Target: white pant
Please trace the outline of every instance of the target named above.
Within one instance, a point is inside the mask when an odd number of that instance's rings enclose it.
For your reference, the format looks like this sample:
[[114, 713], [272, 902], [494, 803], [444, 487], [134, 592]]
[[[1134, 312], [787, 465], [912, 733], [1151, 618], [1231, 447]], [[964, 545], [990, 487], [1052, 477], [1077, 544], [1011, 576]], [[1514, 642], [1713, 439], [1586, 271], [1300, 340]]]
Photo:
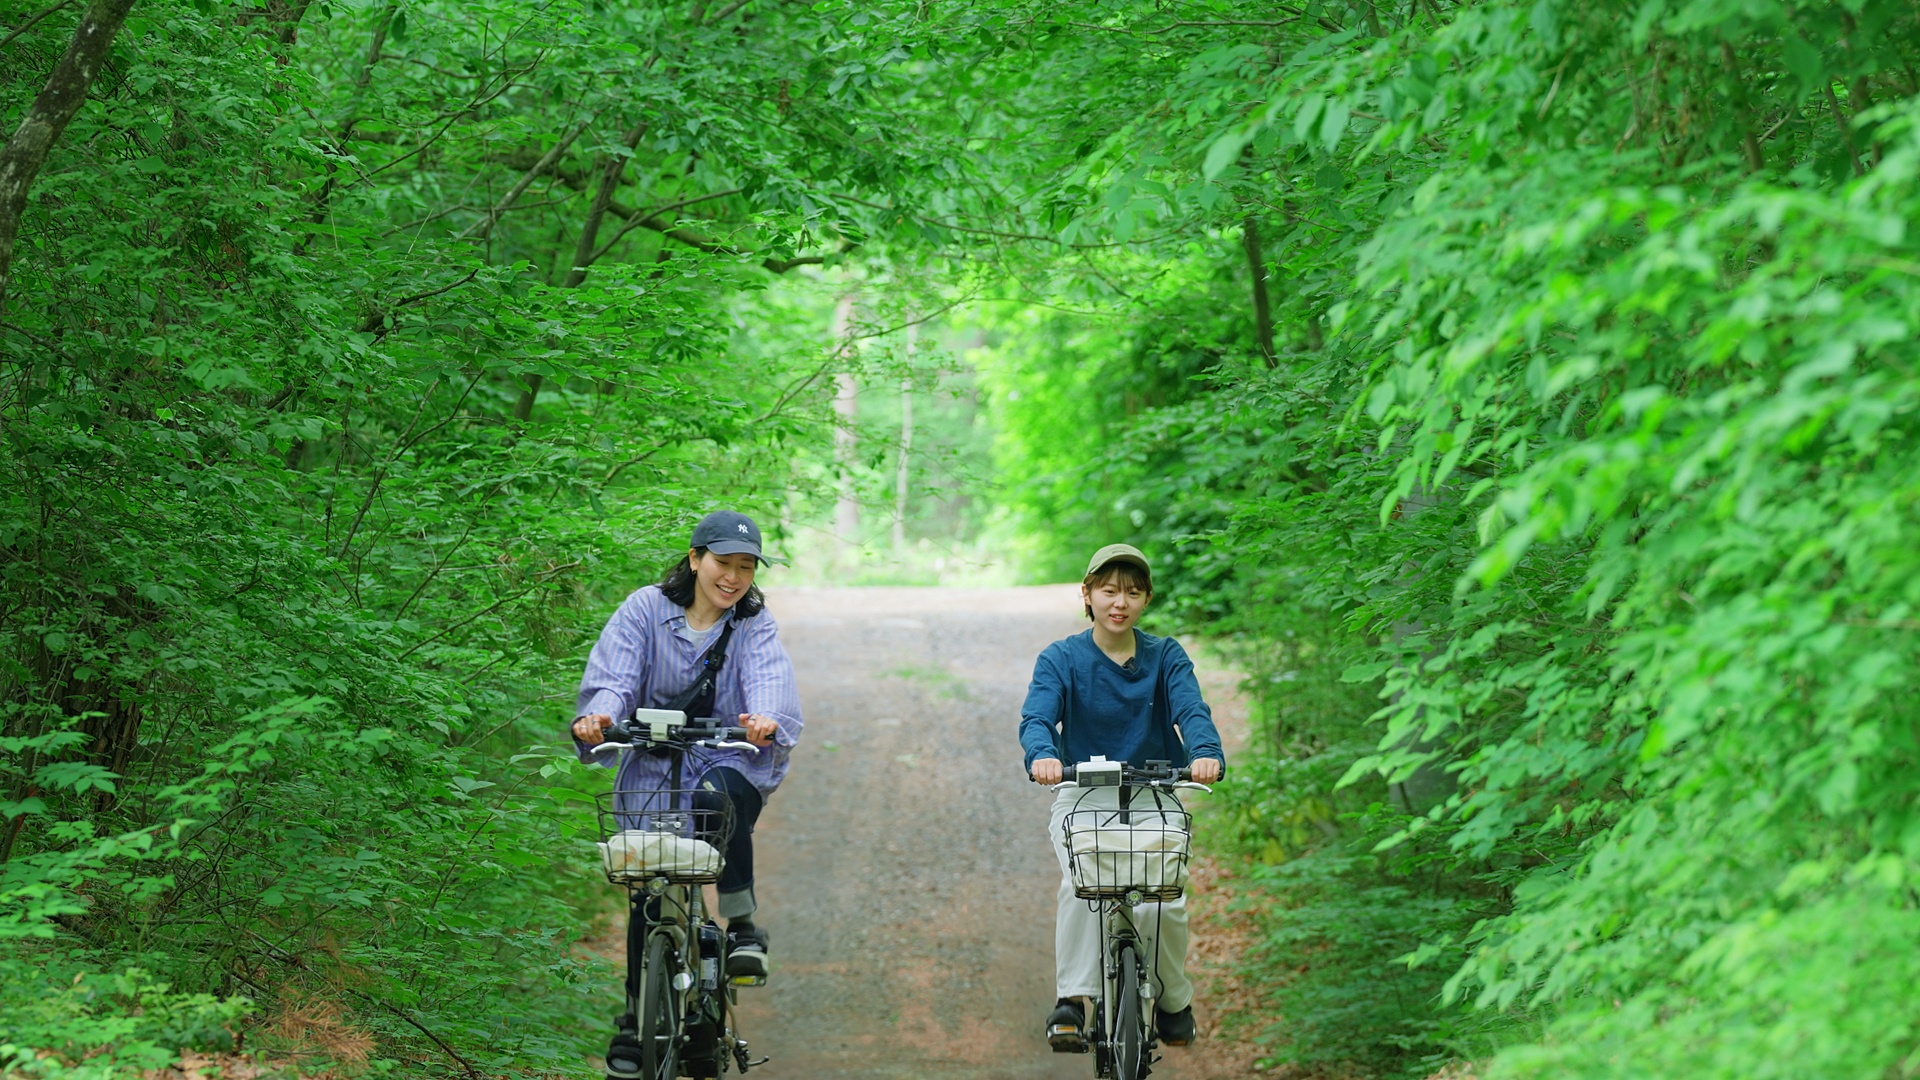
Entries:
[[[1062, 873], [1058, 894], [1056, 925], [1056, 981], [1058, 998], [1103, 996], [1101, 915], [1074, 894], [1063, 835], [1066, 816], [1071, 810], [1118, 809], [1117, 788], [1066, 788], [1056, 793], [1048, 829]], [[1156, 1006], [1164, 1012], [1179, 1012], [1191, 1003], [1194, 989], [1184, 970], [1189, 940], [1188, 919], [1184, 897], [1170, 902], [1143, 904], [1126, 912], [1140, 936], [1146, 951], [1154, 957], [1148, 977], [1156, 989]], [[1153, 796], [1137, 790], [1131, 804], [1151, 812]]]

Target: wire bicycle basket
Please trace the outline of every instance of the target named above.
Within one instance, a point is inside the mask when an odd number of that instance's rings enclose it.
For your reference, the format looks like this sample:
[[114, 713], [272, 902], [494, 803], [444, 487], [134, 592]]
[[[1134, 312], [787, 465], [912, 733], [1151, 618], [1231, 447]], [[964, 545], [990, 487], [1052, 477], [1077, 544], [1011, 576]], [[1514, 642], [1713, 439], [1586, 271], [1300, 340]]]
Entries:
[[1128, 809], [1075, 809], [1066, 814], [1063, 827], [1072, 884], [1077, 897], [1090, 900], [1128, 899], [1137, 895], [1139, 901], [1165, 902], [1181, 898], [1187, 883], [1191, 841], [1191, 814], [1181, 809], [1177, 801], [1158, 804], [1143, 799]]
[[732, 802], [719, 792], [655, 787], [609, 791], [596, 796], [603, 870], [611, 883], [630, 885], [661, 878], [672, 884], [704, 884], [717, 882], [734, 825]]

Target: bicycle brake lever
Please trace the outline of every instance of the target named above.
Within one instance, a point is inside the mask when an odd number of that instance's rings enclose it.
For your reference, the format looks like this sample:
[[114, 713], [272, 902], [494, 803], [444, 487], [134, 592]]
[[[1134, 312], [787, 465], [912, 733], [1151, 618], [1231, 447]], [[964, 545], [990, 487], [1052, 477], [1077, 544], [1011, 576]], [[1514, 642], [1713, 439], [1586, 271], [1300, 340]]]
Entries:
[[1172, 785], [1175, 789], [1190, 790], [1198, 790], [1211, 793], [1213, 789], [1208, 785], [1190, 781], [1179, 781]]
[[757, 751], [762, 748], [750, 742], [722, 740], [705, 740], [698, 742], [700, 746], [712, 749], [723, 749]]
[[597, 754], [601, 753], [609, 749], [632, 749], [634, 744], [626, 743], [602, 742], [590, 748], [591, 752]]

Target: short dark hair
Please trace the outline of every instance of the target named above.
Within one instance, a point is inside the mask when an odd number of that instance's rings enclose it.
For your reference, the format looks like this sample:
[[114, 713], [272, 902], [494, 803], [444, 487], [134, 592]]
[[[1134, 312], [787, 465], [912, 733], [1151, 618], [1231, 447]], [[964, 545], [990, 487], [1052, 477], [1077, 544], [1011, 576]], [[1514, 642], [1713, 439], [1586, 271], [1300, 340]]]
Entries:
[[[666, 571], [659, 584], [663, 593], [670, 601], [683, 608], [689, 608], [694, 600], [697, 576], [692, 564], [694, 560], [707, 555], [707, 548], [694, 548], [690, 557], [683, 557]], [[733, 605], [732, 610], [737, 617], [747, 620], [756, 616], [765, 608], [765, 597], [757, 585], [750, 585], [745, 595]]]
[[[1086, 575], [1082, 583], [1083, 588], [1088, 590], [1117, 579], [1123, 588], [1138, 588], [1151, 598], [1153, 592], [1150, 573], [1147, 569], [1130, 560], [1117, 558], [1108, 561]], [[1086, 616], [1091, 621], [1094, 617], [1090, 603], [1083, 605]]]

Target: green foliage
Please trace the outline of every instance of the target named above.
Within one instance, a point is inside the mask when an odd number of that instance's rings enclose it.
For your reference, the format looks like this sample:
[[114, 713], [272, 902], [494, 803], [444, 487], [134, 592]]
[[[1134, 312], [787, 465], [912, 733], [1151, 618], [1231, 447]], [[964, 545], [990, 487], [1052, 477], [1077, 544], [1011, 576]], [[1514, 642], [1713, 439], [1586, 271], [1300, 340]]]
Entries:
[[1493, 862], [1482, 862], [1463, 874], [1438, 833], [1381, 851], [1376, 843], [1416, 818], [1409, 811], [1433, 797], [1420, 783], [1387, 785], [1377, 777], [1342, 786], [1341, 777], [1376, 744], [1366, 722], [1372, 689], [1340, 681], [1354, 650], [1326, 615], [1270, 596], [1265, 604], [1241, 604], [1238, 617], [1245, 633], [1232, 653], [1242, 669], [1262, 673], [1245, 684], [1256, 706], [1256, 745], [1232, 763], [1234, 777], [1207, 801], [1201, 835], [1210, 852], [1236, 864], [1233, 904], [1269, 914], [1248, 968], [1274, 1011], [1239, 1034], [1266, 1045], [1265, 1061], [1311, 1070], [1360, 1070], [1369, 1075], [1423, 1078], [1449, 1057], [1487, 1044], [1483, 1021], [1439, 1001], [1440, 990], [1464, 950], [1431, 945], [1436, 934], [1464, 935], [1479, 918], [1505, 909]]
[[0, 962], [0, 975], [17, 994], [0, 999], [0, 1067], [8, 1076], [42, 1077], [48, 1080], [86, 1080], [134, 1074], [141, 1070], [165, 1068], [182, 1050], [231, 1051], [237, 1048], [238, 1022], [254, 1009], [246, 997], [219, 998], [203, 993], [179, 993], [137, 968], [107, 974], [42, 970], [15, 961]]
[[[279, 1002], [317, 993], [346, 1006], [393, 1060], [506, 1071], [584, 1067], [583, 1015], [601, 1015], [617, 980], [574, 946], [598, 911], [580, 792], [605, 780], [552, 755], [582, 652], [611, 602], [658, 575], [692, 520], [719, 502], [764, 514], [795, 480], [783, 456], [823, 443], [830, 376], [858, 363], [796, 333], [735, 349], [769, 272], [836, 259], [843, 232], [795, 189], [802, 172], [825, 184], [863, 166], [846, 151], [808, 160], [821, 126], [750, 121], [780, 114], [770, 91], [821, 24], [802, 10], [759, 21], [582, 4], [232, 4], [138, 4], [83, 110], [33, 184], [0, 332], [0, 958], [59, 970], [113, 972], [132, 962], [185, 991]], [[0, 102], [11, 132], [74, 28], [59, 10], [6, 43]], [[27, 1007], [37, 990], [7, 980], [0, 1005]], [[0, 25], [21, 28], [37, 7], [4, 5]], [[596, 193], [608, 198], [579, 258]]]
[[[1300, 917], [1267, 954], [1334, 957], [1295, 987], [1290, 1060], [1409, 1070], [1438, 1047], [1491, 1061], [1491, 1075], [1862, 1076], [1913, 1072], [1916, 807], [1916, 357], [1920, 135], [1914, 10], [1894, 4], [1738, 3], [1242, 4], [1027, 3], [620, 6], [143, 3], [33, 189], [0, 332], [0, 947], [16, 961], [120, 971], [130, 958], [187, 992], [257, 995], [341, 985], [398, 1060], [447, 1062], [423, 1026], [491, 1071], [579, 1058], [565, 1023], [605, 981], [568, 948], [583, 921], [574, 768], [545, 750], [597, 613], [660, 566], [689, 520], [715, 502], [817, 516], [831, 491], [884, 491], [887, 415], [868, 413], [853, 456], [832, 448], [835, 375], [890, 388], [939, 366], [852, 344], [969, 302], [1008, 519], [1033, 541], [1017, 562], [1038, 577], [1072, 576], [1074, 551], [1126, 537], [1161, 561], [1161, 619], [1239, 635], [1269, 719], [1237, 826]], [[71, 30], [63, 14], [7, 40], [0, 95], [11, 131]], [[765, 290], [767, 274], [858, 260], [829, 290]], [[816, 326], [849, 290], [860, 304], [836, 346]]]
[[[976, 54], [942, 88], [1019, 87], [995, 115], [1021, 129], [1019, 162], [982, 137], [976, 164], [1021, 171], [1002, 217], [1037, 232], [1044, 205], [1059, 243], [1125, 243], [1185, 267], [1197, 244], [1218, 268], [1249, 265], [1235, 242], [1254, 230], [1275, 324], [1273, 356], [1245, 337], [1210, 366], [1210, 389], [1097, 429], [1102, 451], [1175, 431], [1179, 450], [1140, 470], [1072, 473], [1033, 503], [1084, 547], [1121, 502], [1193, 479], [1162, 519], [1211, 538], [1236, 566], [1207, 603], [1243, 611], [1280, 598], [1280, 625], [1300, 606], [1338, 619], [1356, 686], [1379, 691], [1383, 731], [1345, 770], [1349, 783], [1427, 783], [1435, 799], [1381, 839], [1387, 851], [1433, 843], [1455, 885], [1500, 899], [1470, 931], [1421, 913], [1428, 959], [1461, 958], [1445, 994], [1493, 1010], [1536, 1010], [1546, 1031], [1520, 1025], [1493, 1075], [1905, 1076], [1914, 1062], [1913, 1022], [1880, 995], [1912, 975], [1896, 940], [1914, 919], [1914, 581], [1914, 354], [1915, 19], [1899, 5], [1547, 3], [1455, 7], [1328, 3], [1288, 14], [1225, 2], [1165, 11], [1144, 5], [945, 9], [920, 40], [996, 27], [1010, 59], [984, 70]], [[1092, 265], [1053, 295], [1101, 302], [1116, 320], [1094, 331], [1063, 323], [1010, 348], [1011, 389], [1099, 413], [1088, 357], [1145, 375], [1160, 328], [1212, 304], [1148, 292], [1159, 268], [1123, 274], [1125, 259], [1075, 254]], [[1066, 460], [1044, 407], [1000, 409], [1016, 460]], [[1213, 474], [1190, 466], [1230, 444], [1196, 416], [1251, 434], [1251, 461]], [[1081, 333], [1112, 341], [1077, 353]], [[1351, 712], [1318, 725], [1349, 730]]]

